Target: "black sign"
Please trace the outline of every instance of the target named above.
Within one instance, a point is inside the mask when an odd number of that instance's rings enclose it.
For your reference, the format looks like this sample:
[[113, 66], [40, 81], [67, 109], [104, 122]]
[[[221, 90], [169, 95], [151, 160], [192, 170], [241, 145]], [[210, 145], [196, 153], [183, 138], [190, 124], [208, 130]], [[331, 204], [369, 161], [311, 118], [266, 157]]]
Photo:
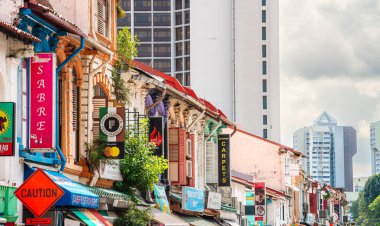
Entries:
[[164, 146], [164, 132], [163, 121], [164, 123], [163, 117], [150, 117], [149, 120], [149, 141], [155, 144], [156, 145], [155, 152], [158, 156], [163, 156], [164, 154], [163, 150]]
[[218, 186], [225, 186], [229, 187], [230, 185], [230, 135], [228, 134], [219, 134], [218, 137]]

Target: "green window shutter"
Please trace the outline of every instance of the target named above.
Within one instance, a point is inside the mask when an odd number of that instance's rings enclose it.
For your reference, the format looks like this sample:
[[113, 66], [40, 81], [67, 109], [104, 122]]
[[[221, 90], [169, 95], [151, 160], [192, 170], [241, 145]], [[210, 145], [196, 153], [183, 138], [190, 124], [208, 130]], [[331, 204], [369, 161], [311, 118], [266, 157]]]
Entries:
[[15, 195], [14, 194], [14, 190], [15, 192], [16, 188], [10, 187], [8, 187], [5, 194], [5, 203], [4, 216], [7, 220], [7, 222], [15, 222], [17, 219], [17, 199]]
[[3, 186], [0, 186], [0, 216], [4, 214], [5, 210], [5, 204], [6, 200], [5, 202], [6, 199], [5, 198], [7, 187]]

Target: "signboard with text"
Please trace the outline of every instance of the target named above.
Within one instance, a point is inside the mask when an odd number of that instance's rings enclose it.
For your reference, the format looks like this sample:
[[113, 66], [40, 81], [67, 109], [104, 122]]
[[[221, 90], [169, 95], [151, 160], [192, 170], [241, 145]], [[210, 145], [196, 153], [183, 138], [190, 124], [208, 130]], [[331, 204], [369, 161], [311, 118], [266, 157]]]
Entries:
[[255, 221], [264, 221], [266, 213], [266, 197], [265, 182], [255, 182]]
[[56, 75], [55, 71], [56, 65], [56, 57], [54, 53], [38, 53], [30, 59], [30, 104], [30, 149], [34, 150], [43, 149], [53, 149], [55, 146], [55, 122], [54, 118], [55, 114], [55, 99], [56, 95], [55, 93], [56, 89], [55, 84]]
[[220, 210], [221, 209], [222, 195], [219, 193], [209, 191], [208, 193], [207, 202], [207, 208], [210, 209]]
[[64, 195], [64, 191], [41, 169], [37, 169], [14, 193], [15, 195], [23, 204], [26, 207], [37, 217], [39, 217], [43, 215]]
[[230, 135], [228, 134], [219, 134], [218, 137], [218, 186], [221, 187], [229, 187], [231, 179], [230, 174]]
[[11, 102], [1, 102], [0, 105], [0, 157], [3, 156], [14, 156], [15, 140], [15, 124], [14, 120], [15, 112], [15, 104]]
[[245, 214], [247, 218], [248, 224], [248, 226], [253, 226], [255, 221], [255, 205], [254, 207], [255, 201], [255, 196], [254, 191], [250, 190], [245, 192]]
[[104, 151], [104, 154], [106, 157], [118, 159], [124, 158], [124, 154], [125, 146], [124, 148], [125, 132], [125, 107], [120, 107], [112, 108], [100, 108], [99, 112], [100, 124], [99, 138], [100, 142], [106, 142], [107, 146]]
[[191, 187], [182, 187], [182, 209], [197, 212], [203, 212], [205, 207], [204, 204], [205, 195], [203, 190], [198, 189]]
[[155, 201], [158, 206], [159, 209], [163, 212], [170, 214], [170, 208], [168, 200], [166, 194], [165, 188], [162, 186], [161, 186], [154, 184], [154, 189]]

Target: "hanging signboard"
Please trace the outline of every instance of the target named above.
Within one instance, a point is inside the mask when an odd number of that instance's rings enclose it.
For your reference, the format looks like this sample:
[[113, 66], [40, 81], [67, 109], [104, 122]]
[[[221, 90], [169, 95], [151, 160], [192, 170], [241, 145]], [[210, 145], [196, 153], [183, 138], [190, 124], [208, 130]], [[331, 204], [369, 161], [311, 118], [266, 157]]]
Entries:
[[255, 201], [255, 196], [254, 191], [250, 190], [245, 192], [245, 214], [247, 218], [248, 224], [248, 226], [253, 226], [255, 221], [255, 205], [254, 207]]
[[37, 217], [44, 215], [48, 210], [52, 206], [64, 195], [64, 191], [41, 169], [37, 169], [14, 193], [17, 198]]
[[99, 109], [100, 126], [99, 127], [100, 131], [99, 132], [99, 141], [107, 143], [104, 153], [105, 156], [110, 158], [119, 159], [124, 158], [124, 152], [125, 146], [124, 148], [125, 132], [125, 108], [121, 107], [115, 108], [103, 108], [105, 107]]
[[197, 212], [203, 212], [204, 210], [204, 201], [205, 197], [204, 192], [205, 191], [191, 187], [187, 187], [185, 186], [183, 187], [182, 188], [182, 209]]
[[207, 208], [210, 209], [220, 210], [221, 208], [222, 195], [219, 193], [209, 191], [208, 193], [207, 202]]
[[156, 203], [161, 211], [166, 213], [170, 214], [170, 208], [168, 200], [166, 195], [165, 188], [162, 186], [161, 186], [154, 184], [154, 191], [155, 199]]
[[164, 132], [164, 125], [163, 127], [164, 122], [163, 117], [150, 117], [149, 120], [149, 141], [155, 144], [155, 151], [156, 155], [161, 156], [165, 155], [164, 154], [163, 152], [164, 144], [163, 136]]
[[265, 182], [256, 182], [255, 185], [255, 221], [264, 221], [266, 212], [266, 197]]
[[105, 162], [101, 162], [100, 173], [100, 178], [105, 179], [107, 179], [115, 181], [122, 181], [123, 179], [123, 178], [120, 171], [120, 160], [118, 159], [107, 159], [107, 161]]
[[11, 102], [1, 102], [0, 105], [0, 157], [3, 156], [14, 156], [15, 140], [15, 124], [14, 120], [15, 112], [15, 104]]
[[290, 164], [289, 167], [289, 176], [298, 176], [300, 172], [299, 164]]
[[219, 134], [218, 137], [218, 186], [221, 187], [229, 187], [230, 185], [231, 178], [230, 177], [230, 135], [228, 134]]
[[55, 107], [56, 88], [55, 85], [56, 75], [55, 71], [56, 65], [56, 56], [52, 53], [38, 53], [30, 59], [30, 110], [30, 150], [52, 149], [55, 148]]

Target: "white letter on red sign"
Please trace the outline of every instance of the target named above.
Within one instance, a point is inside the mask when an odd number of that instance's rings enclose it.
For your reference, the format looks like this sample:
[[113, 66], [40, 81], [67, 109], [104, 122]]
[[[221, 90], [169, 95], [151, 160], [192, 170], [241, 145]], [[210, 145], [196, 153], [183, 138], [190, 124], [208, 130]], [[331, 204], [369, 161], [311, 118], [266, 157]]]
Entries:
[[37, 123], [37, 130], [44, 130], [46, 129], [42, 127], [44, 127], [46, 122], [45, 121], [41, 121]]

